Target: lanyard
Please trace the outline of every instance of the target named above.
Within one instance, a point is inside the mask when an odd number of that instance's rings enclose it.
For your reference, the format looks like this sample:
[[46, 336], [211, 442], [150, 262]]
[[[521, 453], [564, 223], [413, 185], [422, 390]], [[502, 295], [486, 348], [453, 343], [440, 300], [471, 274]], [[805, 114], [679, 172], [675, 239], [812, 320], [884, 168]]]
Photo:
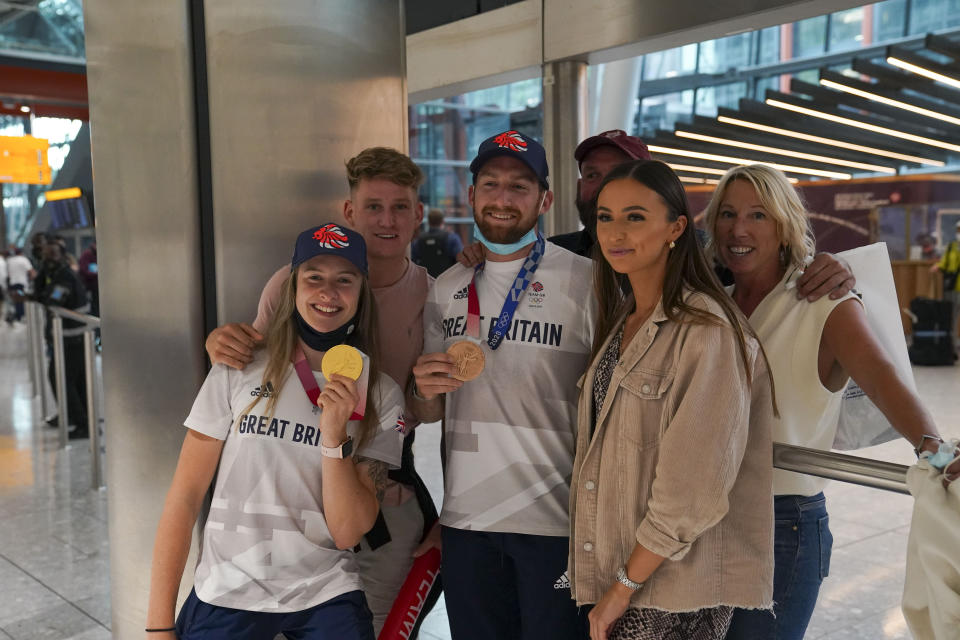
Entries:
[[[294, 350], [294, 367], [303, 388], [312, 406], [317, 407], [317, 402], [320, 394], [320, 390], [313, 372], [299, 343]], [[358, 391], [361, 399], [348, 420], [359, 420], [364, 417], [366, 402], [367, 381], [366, 374], [368, 368], [364, 367], [364, 373], [358, 381]]]
[[295, 350], [294, 359], [294, 367], [303, 388], [312, 406], [317, 406], [317, 401], [320, 394], [320, 390], [315, 377], [301, 347], [297, 345]]
[[[542, 235], [538, 235], [536, 243], [517, 274], [505, 299], [501, 310], [496, 322], [491, 325], [488, 334], [487, 343], [491, 350], [496, 350], [500, 345], [510, 326], [516, 310], [523, 295], [545, 252], [545, 241]], [[480, 338], [480, 308], [478, 296], [476, 290], [476, 276], [483, 270], [484, 262], [475, 267], [475, 272], [468, 288], [468, 308], [466, 333], [475, 338]]]

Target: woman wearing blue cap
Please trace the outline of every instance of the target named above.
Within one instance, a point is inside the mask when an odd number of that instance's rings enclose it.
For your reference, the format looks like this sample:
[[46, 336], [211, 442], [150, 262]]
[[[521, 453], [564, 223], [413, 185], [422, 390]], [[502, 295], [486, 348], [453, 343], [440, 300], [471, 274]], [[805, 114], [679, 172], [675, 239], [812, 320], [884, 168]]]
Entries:
[[[352, 549], [376, 521], [387, 469], [400, 464], [403, 396], [397, 384], [377, 370], [376, 311], [368, 280], [365, 242], [359, 234], [335, 224], [325, 224], [299, 234], [281, 304], [267, 333], [267, 346], [243, 372], [215, 364], [204, 383], [184, 424], [188, 429], [158, 529], [154, 551], [146, 635], [150, 640], [204, 638], [272, 638], [281, 632], [288, 638], [374, 640], [373, 629]], [[190, 544], [191, 530], [216, 471], [216, 480], [192, 590], [174, 626], [175, 602]]]

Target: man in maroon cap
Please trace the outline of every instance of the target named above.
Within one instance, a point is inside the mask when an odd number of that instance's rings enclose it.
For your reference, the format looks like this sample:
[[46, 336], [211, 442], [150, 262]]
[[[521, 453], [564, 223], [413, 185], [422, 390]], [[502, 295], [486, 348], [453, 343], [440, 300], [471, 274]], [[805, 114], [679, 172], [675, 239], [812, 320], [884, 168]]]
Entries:
[[616, 166], [634, 160], [645, 159], [650, 160], [651, 156], [644, 142], [639, 138], [618, 129], [607, 131], [585, 139], [576, 148], [574, 157], [578, 161], [581, 175], [577, 183], [576, 204], [583, 229], [579, 231], [552, 236], [548, 240], [581, 256], [590, 257], [590, 252], [594, 243], [596, 216], [592, 201], [606, 175]]

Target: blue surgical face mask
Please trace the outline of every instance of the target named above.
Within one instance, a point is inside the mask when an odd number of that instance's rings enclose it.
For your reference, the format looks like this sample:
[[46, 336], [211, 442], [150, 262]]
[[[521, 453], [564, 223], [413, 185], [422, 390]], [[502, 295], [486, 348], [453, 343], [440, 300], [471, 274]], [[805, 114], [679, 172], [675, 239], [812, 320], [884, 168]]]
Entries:
[[[518, 241], [508, 244], [496, 243], [489, 240], [484, 236], [479, 226], [475, 220], [473, 234], [474, 239], [480, 242], [489, 250], [499, 255], [508, 255], [514, 253], [527, 246], [536, 242], [538, 233], [536, 224], [522, 237]], [[545, 194], [543, 194], [538, 204], [538, 212], [545, 198]]]
[[501, 255], [508, 255], [514, 253], [527, 246], [535, 242], [537, 238], [537, 230], [535, 226], [524, 235], [521, 239], [516, 242], [508, 244], [496, 243], [489, 240], [484, 236], [478, 224], [475, 221], [473, 235], [474, 239], [480, 241], [486, 248], [494, 253]]

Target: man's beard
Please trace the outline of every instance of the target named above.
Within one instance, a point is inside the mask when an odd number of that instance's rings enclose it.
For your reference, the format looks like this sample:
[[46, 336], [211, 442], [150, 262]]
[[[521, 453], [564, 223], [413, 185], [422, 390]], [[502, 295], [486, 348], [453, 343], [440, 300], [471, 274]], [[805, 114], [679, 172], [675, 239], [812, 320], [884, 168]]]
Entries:
[[490, 223], [486, 214], [491, 213], [504, 213], [518, 215], [522, 223], [523, 216], [519, 209], [513, 208], [501, 208], [489, 206], [483, 209], [478, 220], [475, 215], [475, 220], [484, 236], [488, 241], [499, 244], [511, 244], [519, 241], [536, 225], [537, 217], [533, 217], [532, 224], [525, 228], [517, 227], [510, 229], [499, 227], [494, 228]]
[[587, 201], [583, 201], [578, 190], [575, 197], [575, 203], [578, 210], [579, 218], [581, 223], [588, 232], [592, 238], [596, 238], [596, 212], [593, 199]]

